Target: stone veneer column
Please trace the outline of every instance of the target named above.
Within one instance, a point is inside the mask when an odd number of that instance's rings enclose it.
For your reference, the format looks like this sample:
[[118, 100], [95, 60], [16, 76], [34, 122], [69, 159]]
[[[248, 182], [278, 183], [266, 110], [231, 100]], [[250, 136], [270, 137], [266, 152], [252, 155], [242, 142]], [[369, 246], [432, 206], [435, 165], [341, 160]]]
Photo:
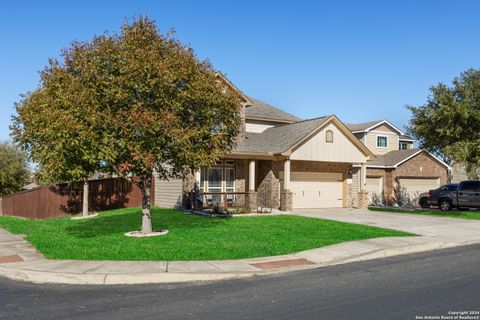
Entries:
[[358, 202], [357, 207], [363, 209], [369, 208], [368, 207], [369, 200], [368, 195], [368, 191], [366, 190], [360, 190], [358, 193]]

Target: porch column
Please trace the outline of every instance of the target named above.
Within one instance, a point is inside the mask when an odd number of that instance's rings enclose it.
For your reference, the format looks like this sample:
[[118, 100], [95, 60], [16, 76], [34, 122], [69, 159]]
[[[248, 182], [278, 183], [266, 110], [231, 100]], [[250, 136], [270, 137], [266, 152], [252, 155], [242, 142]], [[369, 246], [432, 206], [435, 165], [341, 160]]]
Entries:
[[201, 170], [197, 170], [194, 172], [195, 182], [195, 184], [196, 182], [199, 188], [202, 186], [200, 186], [201, 178]]
[[366, 188], [366, 182], [367, 172], [366, 163], [362, 163], [361, 165], [360, 172], [360, 189], [358, 193], [358, 207], [361, 208], [367, 208], [368, 206], [369, 199], [368, 198], [368, 192]]
[[367, 172], [366, 165], [367, 164], [363, 163], [361, 165], [360, 175], [361, 173], [361, 184], [360, 188], [361, 190], [365, 190], [366, 188], [366, 180]]
[[256, 162], [253, 158], [249, 160], [248, 173], [248, 193], [246, 199], [246, 203], [247, 207], [250, 212], [256, 212], [257, 210], [257, 193], [255, 190], [255, 180], [256, 174], [255, 172]]
[[247, 191], [255, 191], [255, 167], [256, 161], [254, 160], [249, 160], [249, 190]]
[[281, 198], [280, 209], [283, 211], [291, 211], [293, 206], [292, 197], [292, 193], [290, 189], [290, 159], [286, 159], [285, 161], [284, 159], [284, 166], [283, 170], [284, 174], [283, 179], [283, 188], [281, 192]]

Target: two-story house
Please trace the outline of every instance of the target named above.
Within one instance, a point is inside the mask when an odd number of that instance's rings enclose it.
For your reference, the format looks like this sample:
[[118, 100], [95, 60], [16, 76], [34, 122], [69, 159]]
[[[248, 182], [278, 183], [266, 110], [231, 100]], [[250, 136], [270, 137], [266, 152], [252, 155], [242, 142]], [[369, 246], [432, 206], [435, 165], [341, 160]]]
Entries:
[[[203, 195], [203, 201], [206, 205], [219, 202], [227, 206], [245, 206], [251, 211], [256, 211], [259, 207], [289, 210], [302, 208], [349, 207], [362, 204], [366, 206], [368, 199], [358, 188], [353, 188], [352, 177], [354, 165], [365, 164], [375, 158], [371, 151], [334, 115], [305, 120], [299, 118], [268, 104], [247, 96], [233, 86], [230, 82], [225, 82], [238, 92], [243, 102], [240, 111], [242, 122], [242, 130], [236, 147], [214, 166], [187, 175], [183, 180], [163, 181], [154, 179], [155, 205], [167, 207], [178, 207], [190, 200], [188, 196], [196, 181]], [[366, 170], [364, 166], [363, 176], [366, 180]], [[358, 202], [359, 197], [364, 200]]]
[[[434, 189], [447, 182], [449, 166], [433, 155], [424, 150], [414, 148], [414, 140], [407, 136], [398, 128], [385, 119], [366, 123], [346, 124], [356, 137], [375, 154], [376, 160], [366, 161], [367, 175], [364, 187], [369, 193], [370, 202], [376, 203], [393, 204], [402, 196], [404, 201], [416, 202], [419, 193]], [[354, 184], [360, 183], [358, 177], [358, 166], [354, 173]]]
[[189, 195], [197, 184], [202, 194], [203, 204], [208, 205], [218, 202], [226, 206], [242, 206], [253, 212], [262, 207], [284, 210], [307, 208], [344, 207], [365, 207], [369, 200], [381, 199], [388, 203], [394, 202], [399, 185], [410, 197], [446, 182], [448, 167], [429, 153], [413, 148], [413, 140], [405, 136], [403, 132], [385, 120], [361, 124], [345, 125], [334, 115], [304, 120], [268, 104], [245, 95], [226, 79], [220, 77], [222, 81], [237, 92], [243, 102], [239, 110], [242, 119], [241, 130], [236, 147], [213, 166], [186, 175], [183, 179], [168, 181], [154, 180], [154, 204], [163, 207], [181, 207], [190, 201]]

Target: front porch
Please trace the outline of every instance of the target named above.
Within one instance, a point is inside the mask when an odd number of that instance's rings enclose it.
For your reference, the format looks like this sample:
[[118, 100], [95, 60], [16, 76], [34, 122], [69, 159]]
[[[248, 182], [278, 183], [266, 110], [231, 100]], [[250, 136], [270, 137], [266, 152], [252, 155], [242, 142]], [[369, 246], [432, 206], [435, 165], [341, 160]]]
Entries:
[[[352, 163], [293, 160], [285, 157], [273, 159], [223, 159], [210, 168], [205, 168], [195, 173], [192, 177], [198, 188], [196, 199], [201, 199], [203, 208], [211, 208], [215, 206], [220, 206], [226, 209], [242, 208], [249, 212], [261, 212], [275, 210], [290, 211], [294, 209], [336, 207], [340, 208], [355, 207], [361, 207], [363, 194], [362, 187], [352, 182]], [[363, 177], [366, 177], [366, 170], [363, 166]], [[191, 186], [190, 192], [193, 188], [193, 183], [186, 183]]]

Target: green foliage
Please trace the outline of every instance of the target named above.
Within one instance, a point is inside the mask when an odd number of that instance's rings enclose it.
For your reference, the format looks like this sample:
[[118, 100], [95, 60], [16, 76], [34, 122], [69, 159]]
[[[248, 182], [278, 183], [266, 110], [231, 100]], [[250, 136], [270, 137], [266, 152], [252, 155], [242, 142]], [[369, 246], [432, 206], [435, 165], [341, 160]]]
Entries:
[[10, 217], [0, 217], [0, 226], [14, 233], [25, 234], [27, 240], [48, 258], [53, 259], [110, 260], [206, 260], [237, 259], [281, 255], [343, 242], [372, 238], [383, 237], [409, 236], [410, 234], [397, 231], [368, 226], [296, 216], [247, 217], [224, 219], [218, 219], [184, 214], [180, 211], [166, 209], [152, 208], [155, 224], [170, 231], [168, 235], [159, 237], [137, 238], [124, 237], [123, 233], [140, 228], [140, 209], [122, 209], [102, 212], [98, 217], [84, 220], [72, 220], [67, 217], [51, 220], [27, 220]]
[[155, 169], [161, 180], [178, 177], [188, 169], [195, 169], [212, 164], [233, 147], [240, 128], [240, 98], [213, 68], [208, 61], [199, 60], [192, 49], [182, 44], [170, 34], [162, 35], [153, 21], [143, 16], [123, 25], [120, 34], [103, 34], [88, 42], [74, 42], [61, 55], [62, 61], [52, 60], [42, 73], [40, 87], [17, 104], [17, 115], [13, 117], [12, 133], [15, 138], [31, 155], [48, 177], [63, 180], [74, 180], [87, 177], [95, 170], [114, 172], [121, 176], [140, 176], [138, 183], [144, 193], [144, 208], [148, 210], [148, 204], [150, 177]]
[[441, 156], [448, 162], [454, 161], [466, 165], [471, 173], [476, 171], [472, 168], [479, 167], [480, 161], [480, 70], [469, 69], [453, 80], [451, 87], [441, 83], [431, 88], [431, 93], [426, 104], [417, 107], [413, 106], [406, 107], [413, 113], [408, 128], [408, 132], [417, 139], [421, 147]]
[[29, 173], [26, 155], [13, 144], [6, 142], [2, 142], [0, 145], [0, 196], [2, 196], [22, 190], [20, 188], [29, 182]]

